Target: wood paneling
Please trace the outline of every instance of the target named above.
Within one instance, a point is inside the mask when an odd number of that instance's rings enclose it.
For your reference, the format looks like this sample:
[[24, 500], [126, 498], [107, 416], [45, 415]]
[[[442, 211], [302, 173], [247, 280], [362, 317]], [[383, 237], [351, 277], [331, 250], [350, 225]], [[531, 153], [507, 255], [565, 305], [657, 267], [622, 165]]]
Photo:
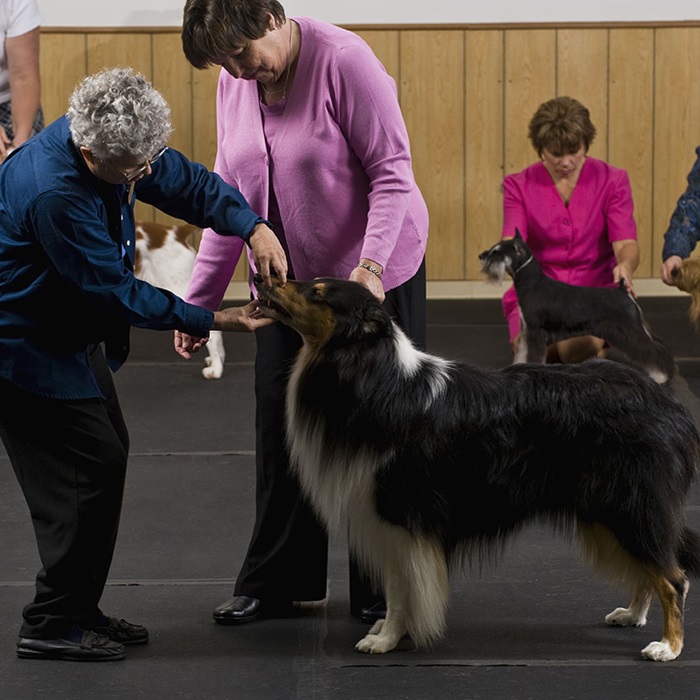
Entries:
[[469, 32], [466, 36], [466, 110], [465, 133], [466, 157], [466, 262], [467, 278], [480, 279], [480, 265], [478, 256], [482, 251], [492, 246], [500, 237], [502, 225], [502, 204], [501, 183], [503, 178], [504, 68], [504, 32], [496, 30]]
[[521, 170], [532, 162], [537, 157], [527, 136], [530, 119], [540, 104], [556, 95], [556, 30], [526, 30], [510, 30], [505, 32], [505, 91], [504, 98], [505, 112], [504, 116], [505, 134], [505, 174]]
[[636, 277], [653, 276], [652, 233], [653, 123], [653, 99], [654, 85], [653, 62], [653, 31], [645, 29], [630, 30], [612, 30], [610, 34], [610, 61], [608, 159], [612, 165], [626, 169], [630, 177], [635, 205], [635, 213], [641, 257]]
[[[628, 171], [633, 189], [642, 260], [636, 277], [657, 276], [664, 233], [676, 201], [685, 188], [687, 174], [695, 159], [694, 148], [700, 144], [700, 92], [694, 70], [700, 63], [700, 27], [696, 25], [644, 24], [514, 25], [416, 27], [412, 25], [357, 28], [395, 79], [411, 142], [416, 178], [428, 202], [431, 221], [428, 255], [428, 280], [481, 280], [477, 255], [499, 237], [502, 218], [501, 184], [504, 174], [520, 170], [537, 159], [527, 136], [528, 121], [541, 102], [566, 93], [587, 104], [598, 133], [590, 153]], [[48, 122], [64, 113], [73, 88], [85, 74], [106, 66], [129, 65], [144, 73], [165, 96], [171, 106], [175, 130], [170, 144], [212, 168], [216, 150], [215, 98], [218, 70], [193, 71], [182, 56], [179, 30], [145, 28], [129, 30], [44, 30], [41, 43], [42, 101]], [[155, 215], [140, 204], [136, 214], [145, 219]], [[244, 279], [245, 267], [241, 266], [235, 278]]]
[[415, 31], [405, 33], [401, 41], [401, 104], [410, 137], [416, 180], [426, 200], [430, 214], [430, 232], [426, 259], [428, 278], [436, 280], [463, 279], [466, 274], [465, 258], [464, 213], [465, 190], [464, 181], [464, 113], [465, 99], [464, 32], [449, 32]]
[[609, 32], [605, 30], [590, 30], [565, 29], [557, 31], [556, 62], [556, 82], [555, 95], [568, 95], [580, 101], [589, 109], [592, 121], [596, 126], [597, 136], [589, 152], [592, 156], [606, 160], [608, 156], [607, 148], [608, 144], [606, 124], [608, 117], [608, 38]]
[[700, 92], [697, 88], [697, 68], [700, 64], [700, 28], [671, 28], [656, 30], [654, 71], [655, 78], [653, 145], [654, 155], [653, 188], [653, 241], [652, 250], [655, 271], [659, 266], [664, 234], [676, 202], [687, 186], [686, 177], [695, 160], [694, 150], [700, 143]]
[[68, 106], [68, 100], [75, 87], [87, 72], [87, 39], [85, 34], [42, 34], [40, 52], [40, 66], [42, 81], [42, 105], [46, 123], [50, 123], [65, 113]]

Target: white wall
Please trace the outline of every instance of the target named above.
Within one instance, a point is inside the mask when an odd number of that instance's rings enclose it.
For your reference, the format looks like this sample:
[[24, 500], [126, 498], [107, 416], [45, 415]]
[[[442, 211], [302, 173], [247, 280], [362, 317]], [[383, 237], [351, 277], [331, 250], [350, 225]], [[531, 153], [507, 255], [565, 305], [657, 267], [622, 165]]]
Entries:
[[[559, 0], [491, 0], [487, 2], [469, 2], [458, 0], [281, 0], [288, 15], [307, 15], [339, 24], [394, 24], [539, 22], [700, 20], [700, 0], [587, 0], [583, 2], [563, 2]], [[107, 2], [103, 0], [37, 0], [47, 27], [69, 27], [180, 26], [185, 0], [119, 0]]]

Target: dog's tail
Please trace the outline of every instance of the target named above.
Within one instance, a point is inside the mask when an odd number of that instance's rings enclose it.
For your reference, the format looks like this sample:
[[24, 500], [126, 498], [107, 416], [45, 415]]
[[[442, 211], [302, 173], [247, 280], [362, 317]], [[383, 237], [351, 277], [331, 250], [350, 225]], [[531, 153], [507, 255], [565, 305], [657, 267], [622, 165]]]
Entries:
[[700, 534], [686, 526], [682, 534], [678, 547], [677, 556], [679, 563], [688, 575], [696, 578], [700, 578]]

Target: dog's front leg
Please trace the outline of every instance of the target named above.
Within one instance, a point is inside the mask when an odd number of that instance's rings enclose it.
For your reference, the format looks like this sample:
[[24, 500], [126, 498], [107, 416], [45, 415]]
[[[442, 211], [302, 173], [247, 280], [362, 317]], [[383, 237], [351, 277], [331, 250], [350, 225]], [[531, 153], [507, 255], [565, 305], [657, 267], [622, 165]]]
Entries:
[[544, 364], [546, 360], [547, 346], [547, 338], [544, 332], [530, 330], [527, 334], [527, 342], [525, 347], [526, 359], [521, 361], [531, 363]]
[[224, 371], [225, 351], [222, 331], [211, 331], [207, 346], [208, 355], [205, 359], [206, 367], [202, 369], [202, 375], [207, 379], [220, 379]]
[[406, 622], [406, 615], [410, 598], [409, 591], [410, 581], [399, 584], [397, 579], [403, 577], [392, 575], [398, 572], [392, 572], [385, 583], [385, 595], [387, 606], [387, 612], [386, 619], [377, 621], [370, 630], [368, 634], [356, 644], [356, 650], [365, 653], [375, 654], [388, 652], [394, 649], [408, 630]]

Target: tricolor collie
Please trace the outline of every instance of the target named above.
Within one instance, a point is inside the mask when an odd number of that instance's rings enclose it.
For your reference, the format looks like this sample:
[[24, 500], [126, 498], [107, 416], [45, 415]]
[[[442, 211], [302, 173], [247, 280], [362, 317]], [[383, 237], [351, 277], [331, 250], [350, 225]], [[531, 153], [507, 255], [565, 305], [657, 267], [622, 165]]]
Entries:
[[663, 637], [642, 649], [643, 657], [664, 662], [678, 657], [683, 646], [683, 614], [689, 574], [700, 574], [700, 537], [686, 526], [685, 499], [698, 465], [700, 438], [690, 416], [669, 390], [639, 372], [618, 363], [599, 360], [579, 365], [548, 366], [523, 364], [496, 371], [456, 364], [416, 350], [371, 294], [359, 284], [330, 278], [266, 288], [256, 279], [263, 312], [297, 329], [304, 341], [290, 375], [287, 397], [287, 433], [291, 456], [302, 486], [328, 528], [348, 527], [350, 547], [384, 588], [388, 612], [355, 647], [364, 653], [390, 652], [407, 632], [418, 646], [430, 644], [444, 633], [450, 571], [466, 563], [478, 564], [499, 554], [506, 540], [530, 522], [545, 521], [580, 540], [586, 557], [614, 581], [628, 586], [633, 598], [628, 608], [617, 608], [605, 618], [610, 625], [644, 626], [654, 593], [660, 599], [664, 614]]

